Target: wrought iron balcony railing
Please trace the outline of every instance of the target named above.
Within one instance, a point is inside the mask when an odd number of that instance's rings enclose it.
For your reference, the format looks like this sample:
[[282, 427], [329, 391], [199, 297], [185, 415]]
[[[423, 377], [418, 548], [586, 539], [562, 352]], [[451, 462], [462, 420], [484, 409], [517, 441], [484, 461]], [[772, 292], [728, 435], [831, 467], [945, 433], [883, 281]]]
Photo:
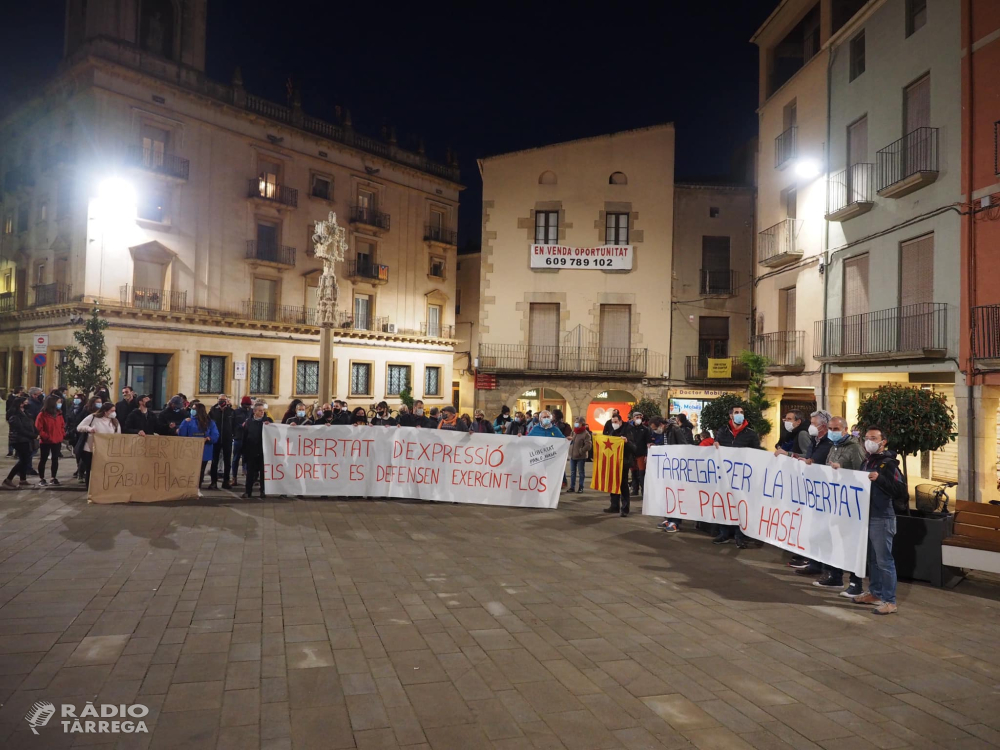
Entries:
[[189, 160], [167, 153], [160, 152], [152, 149], [144, 148], [140, 145], [132, 144], [127, 147], [126, 157], [128, 165], [152, 172], [184, 180], [189, 178]]
[[827, 218], [837, 220], [862, 213], [870, 208], [875, 196], [875, 164], [859, 163], [831, 175], [829, 179]]
[[736, 276], [735, 271], [728, 269], [701, 269], [700, 276], [700, 293], [708, 295], [731, 296], [735, 293], [736, 287]]
[[296, 262], [296, 249], [292, 247], [274, 244], [269, 242], [261, 242], [254, 240], [247, 240], [245, 259], [289, 267], [294, 267]]
[[805, 331], [779, 331], [755, 336], [753, 343], [753, 350], [756, 354], [765, 356], [769, 361], [768, 369], [774, 371], [787, 371], [804, 369], [805, 359]]
[[123, 285], [120, 289], [120, 297], [122, 306], [126, 307], [153, 311], [174, 312], [185, 312], [187, 308], [187, 295], [186, 291], [169, 290], [156, 288], [140, 287], [129, 285]]
[[639, 376], [647, 373], [647, 349], [626, 347], [575, 346], [569, 345], [536, 346], [521, 344], [479, 344], [479, 369], [485, 372], [520, 372], [603, 373]]
[[385, 264], [378, 264], [368, 260], [352, 259], [348, 261], [347, 278], [360, 279], [376, 283], [386, 283], [389, 279], [389, 266]]
[[940, 358], [947, 353], [947, 340], [948, 306], [943, 303], [921, 303], [893, 308], [839, 318], [815, 321], [814, 356], [817, 360], [827, 360], [869, 358]]
[[423, 322], [420, 326], [420, 333], [424, 336], [442, 338], [454, 338], [454, 325], [435, 324], [427, 322]]
[[449, 245], [457, 245], [457, 231], [429, 224], [425, 226], [424, 240]]
[[876, 180], [878, 193], [887, 197], [894, 197], [906, 194], [936, 179], [938, 172], [938, 129], [931, 127], [920, 127], [877, 152], [876, 156], [877, 172]]
[[16, 311], [16, 296], [14, 292], [6, 292], [4, 293], [0, 293], [0, 313], [8, 313]]
[[38, 307], [59, 304], [64, 304], [70, 301], [71, 297], [71, 285], [60, 283], [49, 283], [51, 284], [37, 285], [34, 288], [34, 300], [33, 307]]
[[797, 153], [797, 126], [792, 126], [783, 132], [775, 138], [775, 168], [781, 167], [796, 157]]
[[262, 178], [250, 178], [248, 184], [248, 197], [273, 202], [279, 205], [295, 208], [298, 202], [298, 190], [285, 185]]
[[350, 221], [385, 230], [389, 230], [390, 226], [390, 215], [368, 206], [352, 205], [350, 208]]
[[791, 219], [786, 219], [758, 233], [758, 262], [762, 265], [771, 267], [783, 265], [794, 261], [803, 256], [803, 250], [798, 241], [803, 224], [803, 220]]

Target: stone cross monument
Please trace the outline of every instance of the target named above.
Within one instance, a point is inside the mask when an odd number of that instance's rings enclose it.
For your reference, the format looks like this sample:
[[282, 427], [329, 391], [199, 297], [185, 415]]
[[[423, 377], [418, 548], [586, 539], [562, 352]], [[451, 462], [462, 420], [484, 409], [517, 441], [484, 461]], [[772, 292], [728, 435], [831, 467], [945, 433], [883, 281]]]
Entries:
[[339, 261], [343, 261], [348, 244], [346, 240], [346, 230], [337, 224], [336, 213], [331, 211], [327, 220], [317, 222], [312, 240], [314, 244], [316, 257], [323, 261], [323, 271], [319, 280], [316, 315], [321, 331], [319, 398], [321, 403], [328, 401], [334, 396], [331, 392], [333, 380], [332, 335], [335, 324], [339, 292], [335, 270], [335, 264]]

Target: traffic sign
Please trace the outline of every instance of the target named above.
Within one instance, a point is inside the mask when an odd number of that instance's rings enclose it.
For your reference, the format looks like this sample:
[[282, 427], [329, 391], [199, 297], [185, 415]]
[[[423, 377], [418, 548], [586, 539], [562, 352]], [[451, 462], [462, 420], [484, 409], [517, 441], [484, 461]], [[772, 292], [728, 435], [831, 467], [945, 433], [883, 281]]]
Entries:
[[246, 380], [246, 375], [247, 365], [246, 361], [234, 361], [234, 379], [239, 381]]
[[49, 334], [37, 334], [34, 339], [34, 353], [47, 353], [49, 338]]
[[44, 353], [39, 353], [34, 355], [33, 360], [34, 365], [38, 367], [45, 367], [47, 363], [47, 355]]

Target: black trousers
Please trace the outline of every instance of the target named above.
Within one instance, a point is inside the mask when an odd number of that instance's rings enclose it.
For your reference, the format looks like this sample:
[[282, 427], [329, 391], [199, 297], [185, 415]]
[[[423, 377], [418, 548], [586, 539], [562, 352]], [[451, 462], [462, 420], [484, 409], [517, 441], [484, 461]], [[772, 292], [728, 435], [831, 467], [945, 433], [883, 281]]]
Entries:
[[43, 479], [47, 459], [51, 454], [51, 477], [55, 479], [58, 470], [59, 460], [61, 457], [61, 444], [43, 444], [40, 445], [40, 457], [38, 467], [38, 473]]
[[630, 491], [628, 477], [628, 471], [623, 470], [620, 489], [620, 494], [611, 494], [611, 508], [620, 512], [628, 513], [630, 506]]
[[89, 490], [89, 486], [93, 457], [93, 453], [88, 451], [83, 451], [81, 457], [81, 470], [84, 474], [86, 485]]
[[204, 479], [205, 470], [209, 463], [209, 461], [203, 460], [201, 463], [201, 467], [199, 477], [199, 481], [198, 485], [200, 489], [203, 483]]
[[211, 484], [216, 485], [218, 481], [218, 468], [221, 457], [223, 464], [223, 473], [222, 478], [223, 484], [229, 484], [229, 477], [231, 464], [232, 450], [232, 441], [227, 440], [225, 441], [220, 438], [213, 446], [211, 465]]
[[32, 452], [30, 443], [24, 442], [12, 443], [12, 448], [17, 457], [17, 461], [10, 471], [7, 477], [7, 481], [11, 481], [15, 476], [19, 476], [22, 481], [26, 481], [26, 475], [31, 463]]
[[251, 495], [255, 482], [259, 481], [261, 488], [261, 494], [264, 494], [263, 466], [264, 462], [262, 456], [243, 456], [247, 467], [247, 473], [245, 489], [247, 495]]

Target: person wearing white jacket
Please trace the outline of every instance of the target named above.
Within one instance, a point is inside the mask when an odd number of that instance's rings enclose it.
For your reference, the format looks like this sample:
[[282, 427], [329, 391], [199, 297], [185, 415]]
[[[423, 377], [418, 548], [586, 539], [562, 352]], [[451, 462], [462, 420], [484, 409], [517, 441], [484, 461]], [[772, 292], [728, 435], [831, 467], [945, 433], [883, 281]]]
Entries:
[[97, 411], [81, 420], [77, 427], [77, 432], [90, 433], [83, 448], [83, 459], [82, 468], [84, 472], [86, 484], [89, 488], [90, 476], [93, 458], [94, 434], [113, 434], [121, 432], [120, 425], [116, 417], [116, 407], [114, 403], [106, 402]]

